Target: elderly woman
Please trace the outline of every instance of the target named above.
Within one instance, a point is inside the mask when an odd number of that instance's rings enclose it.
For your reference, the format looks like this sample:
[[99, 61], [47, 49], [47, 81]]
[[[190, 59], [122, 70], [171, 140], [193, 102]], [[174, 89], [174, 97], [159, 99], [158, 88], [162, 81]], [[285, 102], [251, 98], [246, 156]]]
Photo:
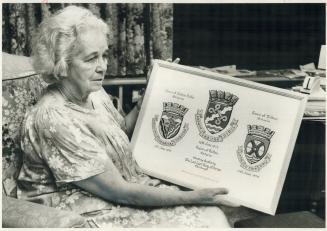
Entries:
[[74, 211], [87, 217], [92, 217], [100, 226], [109, 225], [117, 227], [228, 227], [228, 221], [217, 205], [232, 205], [224, 198], [227, 191], [221, 188], [183, 191], [174, 186], [169, 186], [157, 180], [153, 180], [141, 173], [133, 159], [127, 134], [132, 132], [138, 113], [140, 102], [124, 119], [115, 109], [109, 97], [101, 86], [106, 72], [108, 52], [108, 30], [106, 24], [84, 8], [69, 6], [42, 22], [33, 44], [34, 67], [43, 73], [46, 80], [51, 83], [38, 103], [26, 113], [22, 128], [21, 145], [24, 152], [24, 160], [19, 176], [19, 184], [18, 197], [53, 207]]

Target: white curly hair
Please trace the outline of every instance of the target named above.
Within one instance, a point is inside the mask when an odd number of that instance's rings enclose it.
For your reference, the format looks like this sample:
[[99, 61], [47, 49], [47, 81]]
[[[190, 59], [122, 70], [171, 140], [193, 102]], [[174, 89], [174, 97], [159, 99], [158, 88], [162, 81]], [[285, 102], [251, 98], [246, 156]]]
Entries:
[[103, 32], [108, 40], [109, 36], [109, 32], [107, 24], [103, 21], [95, 16], [92, 12], [84, 8], [75, 6], [68, 6], [45, 19], [40, 25], [32, 40], [32, 51], [33, 65], [36, 71], [42, 74], [43, 77], [46, 82], [51, 83], [56, 82], [67, 76], [70, 61], [76, 50], [76, 41], [79, 35], [84, 31], [92, 28], [99, 29], [100, 32]]

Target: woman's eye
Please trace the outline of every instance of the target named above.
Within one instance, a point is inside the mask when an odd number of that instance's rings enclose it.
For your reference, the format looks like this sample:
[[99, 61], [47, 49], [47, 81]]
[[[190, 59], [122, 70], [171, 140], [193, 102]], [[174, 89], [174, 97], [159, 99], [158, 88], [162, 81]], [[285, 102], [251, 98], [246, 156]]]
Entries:
[[88, 62], [93, 62], [98, 58], [94, 56], [95, 57], [92, 57], [86, 60]]

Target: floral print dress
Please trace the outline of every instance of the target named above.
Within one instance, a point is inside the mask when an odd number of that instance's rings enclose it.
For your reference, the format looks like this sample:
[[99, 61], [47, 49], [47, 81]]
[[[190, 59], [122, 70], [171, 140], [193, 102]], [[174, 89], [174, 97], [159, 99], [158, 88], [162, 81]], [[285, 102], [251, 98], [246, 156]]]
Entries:
[[[49, 86], [47, 90], [39, 102], [26, 113], [21, 130], [21, 147], [24, 152], [23, 163], [18, 179], [18, 198], [27, 200], [64, 210], [74, 211], [92, 220], [101, 227], [128, 227], [132, 228], [143, 227], [227, 227], [228, 223], [225, 216], [217, 206], [176, 206], [161, 208], [146, 208], [123, 206], [103, 200], [75, 186], [72, 182], [86, 179], [106, 171], [104, 164], [109, 157], [126, 180], [145, 184], [149, 181], [149, 177], [140, 173], [131, 153], [124, 120], [113, 105], [110, 98], [103, 89], [89, 95], [94, 109], [86, 109], [65, 100], [55, 87]], [[157, 187], [180, 190], [177, 186], [170, 186], [161, 182]]]

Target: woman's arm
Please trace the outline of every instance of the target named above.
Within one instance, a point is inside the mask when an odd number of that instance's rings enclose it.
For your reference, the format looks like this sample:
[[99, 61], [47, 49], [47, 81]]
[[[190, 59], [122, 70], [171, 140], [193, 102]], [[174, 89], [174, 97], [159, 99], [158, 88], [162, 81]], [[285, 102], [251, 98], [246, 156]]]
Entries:
[[152, 207], [150, 206], [163, 206], [189, 204], [203, 204], [236, 206], [226, 200], [224, 194], [227, 194], [226, 189], [219, 188], [217, 189], [207, 189], [191, 191], [178, 191], [153, 187], [139, 184], [126, 182], [122, 177], [111, 161], [108, 161], [107, 166], [107, 171], [98, 175], [74, 183], [81, 188], [108, 201], [115, 202], [121, 204]]
[[131, 136], [133, 132], [139, 112], [142, 103], [143, 97], [143, 95], [141, 99], [140, 98], [136, 105], [125, 117], [125, 121], [127, 132], [128, 135]]

